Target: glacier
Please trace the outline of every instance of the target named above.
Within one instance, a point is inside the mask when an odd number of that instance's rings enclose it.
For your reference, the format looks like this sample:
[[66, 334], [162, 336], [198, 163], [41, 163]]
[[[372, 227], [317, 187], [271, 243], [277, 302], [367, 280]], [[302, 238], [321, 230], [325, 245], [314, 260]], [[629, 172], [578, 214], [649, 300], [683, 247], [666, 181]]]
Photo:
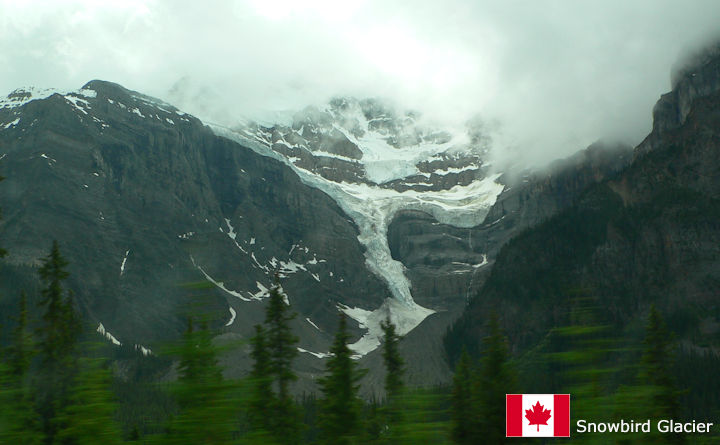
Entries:
[[[350, 346], [357, 355], [365, 355], [379, 346], [382, 333], [380, 323], [388, 316], [396, 326], [399, 335], [405, 335], [419, 325], [424, 319], [436, 311], [421, 306], [413, 300], [410, 282], [405, 273], [404, 265], [392, 258], [387, 239], [388, 227], [395, 215], [401, 210], [420, 210], [428, 213], [442, 223], [459, 227], [472, 227], [480, 224], [505, 186], [496, 181], [502, 174], [498, 173], [464, 185], [457, 185], [449, 189], [421, 192], [414, 190], [399, 191], [365, 183], [335, 182], [295, 165], [288, 159], [271, 148], [270, 141], [260, 141], [238, 131], [219, 125], [206, 123], [217, 135], [238, 142], [259, 154], [279, 160], [290, 167], [306, 185], [319, 189], [332, 197], [342, 210], [353, 219], [359, 230], [358, 240], [366, 248], [365, 261], [369, 269], [386, 283], [393, 296], [373, 311], [358, 308], [338, 307], [342, 311], [355, 320], [367, 331], [359, 340]], [[374, 179], [401, 178], [415, 172], [404, 162], [395, 163], [396, 170], [392, 170], [393, 163], [381, 154], [389, 149], [375, 145], [366, 152], [375, 154], [370, 170], [376, 169]], [[449, 147], [445, 143], [439, 149], [437, 145], [423, 151], [423, 155], [432, 156]], [[380, 171], [377, 165], [372, 165], [376, 160], [390, 171]], [[418, 162], [419, 157], [413, 157], [411, 162]]]

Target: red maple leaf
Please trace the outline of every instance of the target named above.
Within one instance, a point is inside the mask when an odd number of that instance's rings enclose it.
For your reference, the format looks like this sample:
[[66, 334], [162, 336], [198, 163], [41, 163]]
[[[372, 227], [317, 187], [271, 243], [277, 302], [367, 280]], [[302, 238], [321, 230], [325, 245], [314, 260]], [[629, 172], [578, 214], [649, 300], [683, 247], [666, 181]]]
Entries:
[[551, 416], [550, 411], [545, 409], [543, 405], [540, 405], [538, 400], [531, 410], [525, 410], [526, 414], [525, 416], [529, 421], [529, 425], [537, 425], [537, 430], [539, 433], [539, 425], [547, 425], [547, 422]]

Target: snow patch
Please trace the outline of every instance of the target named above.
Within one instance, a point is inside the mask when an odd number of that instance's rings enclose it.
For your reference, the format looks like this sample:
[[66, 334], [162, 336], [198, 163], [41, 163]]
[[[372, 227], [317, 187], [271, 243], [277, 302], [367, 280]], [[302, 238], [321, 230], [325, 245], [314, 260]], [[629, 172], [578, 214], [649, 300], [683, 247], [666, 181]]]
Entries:
[[144, 345], [134, 344], [135, 350], [139, 350], [142, 354], [143, 356], [147, 356], [152, 355], [152, 350], [143, 346]]
[[477, 269], [488, 264], [487, 254], [483, 254], [483, 259], [481, 263], [473, 265], [472, 267]]
[[310, 354], [316, 357], [321, 359], [326, 358], [332, 356], [332, 354], [328, 352], [329, 353], [319, 353], [306, 350], [300, 347], [297, 347], [297, 350], [302, 353], [305, 353]]
[[[97, 332], [112, 343], [113, 345], [118, 346], [122, 346], [122, 342], [121, 342], [114, 336], [108, 331], [106, 329], [102, 323], [99, 323], [96, 332]], [[152, 350], [142, 345], [137, 344], [133, 345], [135, 350], [140, 351], [143, 356], [147, 356], [152, 355]]]
[[209, 281], [217, 287], [227, 293], [240, 299], [244, 301], [251, 301], [246, 297], [245, 297], [238, 292], [230, 290], [225, 287], [223, 282], [215, 281], [210, 275], [206, 273], [204, 269], [196, 263], [192, 255], [190, 258], [193, 264], [205, 277]]
[[7, 129], [12, 126], [16, 126], [20, 121], [20, 118], [16, 118], [16, 119], [4, 125], [3, 129]]
[[230, 320], [225, 324], [226, 327], [231, 325], [234, 323], [236, 316], [236, 311], [231, 307], [228, 308], [231, 316]]
[[102, 323], [99, 323], [98, 328], [97, 326], [96, 332], [100, 333], [103, 336], [117, 346], [121, 346], [122, 344], [120, 341], [109, 332], [107, 331]]
[[[10, 109], [19, 107], [35, 100], [45, 99], [55, 94], [59, 94], [67, 99], [69, 95], [76, 96], [80, 96], [88, 98], [96, 98], [97, 92], [89, 89], [85, 89], [66, 91], [50, 88], [25, 87], [14, 90], [7, 96], [0, 99], [0, 109], [6, 108]], [[70, 100], [71, 103], [74, 99], [83, 100], [76, 97]]]
[[306, 321], [316, 329], [322, 332], [322, 330], [312, 321], [308, 318], [306, 318]]
[[476, 165], [472, 164], [459, 168], [456, 168], [450, 167], [444, 170], [436, 170], [432, 172], [433, 174], [445, 176], [445, 175], [453, 173], [457, 174], [465, 171], [474, 170], [478, 170], [480, 167]]
[[[88, 114], [84, 107], [89, 108], [90, 110], [90, 106], [88, 101], [84, 99], [77, 97], [69, 95], [65, 95], [64, 97], [66, 101], [70, 103], [75, 108], [87, 116]], [[81, 103], [85, 107], [81, 106]]]
[[233, 242], [239, 250], [246, 254], [248, 253], [236, 240], [237, 235], [235, 231], [228, 218], [225, 218], [226, 226], [227, 224], [228, 228], [227, 236], [232, 239]]
[[415, 328], [428, 316], [435, 312], [414, 303], [410, 306], [393, 298], [388, 298], [378, 309], [371, 311], [355, 307], [351, 308], [342, 304], [338, 304], [338, 309], [354, 320], [358, 322], [360, 328], [368, 331], [357, 341], [347, 346], [359, 356], [363, 356], [377, 348], [383, 335], [381, 324], [389, 316], [391, 321], [396, 327], [397, 334], [401, 336], [405, 335]]
[[120, 272], [121, 277], [124, 273], [126, 264], [130, 250], [127, 250], [121, 264], [120, 271]]
[[279, 268], [277, 269], [280, 277], [285, 279], [288, 275], [296, 273], [299, 271], [303, 271], [307, 272], [307, 268], [303, 265], [292, 260], [287, 262], [281, 261], [278, 262]]

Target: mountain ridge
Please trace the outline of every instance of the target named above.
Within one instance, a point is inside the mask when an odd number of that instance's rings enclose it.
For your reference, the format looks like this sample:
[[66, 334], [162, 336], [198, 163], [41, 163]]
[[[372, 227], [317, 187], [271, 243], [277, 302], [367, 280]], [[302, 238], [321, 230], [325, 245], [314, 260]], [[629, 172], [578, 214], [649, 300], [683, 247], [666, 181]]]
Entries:
[[[0, 106], [0, 152], [7, 172], [0, 197], [5, 214], [0, 230], [12, 255], [5, 262], [14, 278], [6, 282], [0, 307], [12, 307], [14, 286], [20, 281], [32, 289], [37, 262], [48, 247], [38, 241], [58, 238], [67, 254], [80, 307], [97, 325], [98, 331], [114, 343], [137, 344], [152, 350], [158, 343], [178, 336], [191, 300], [199, 297], [180, 285], [188, 281], [208, 281], [215, 288], [202, 297], [221, 341], [246, 338], [263, 316], [263, 301], [276, 270], [291, 307], [300, 314], [292, 326], [301, 338], [297, 372], [302, 376], [296, 391], [314, 390], [314, 377], [321, 374], [339, 310], [355, 320], [351, 328], [355, 351], [372, 371], [364, 384], [366, 393], [377, 393], [383, 372], [378, 350], [381, 322], [389, 312], [407, 340], [401, 346], [410, 360], [409, 381], [419, 385], [445, 383], [451, 374], [444, 362], [440, 335], [464, 306], [468, 293], [481, 284], [496, 250], [515, 230], [512, 214], [522, 211], [536, 196], [547, 196], [551, 203], [562, 173], [531, 174], [526, 185], [509, 187], [481, 168], [464, 169], [462, 157], [422, 161], [417, 169], [435, 185], [428, 187], [402, 185], [403, 179], [377, 184], [364, 180], [352, 183], [323, 176], [296, 163], [270, 139], [255, 138], [241, 130], [208, 125], [166, 103], [106, 81], [93, 80], [74, 92], [18, 90]], [[604, 176], [613, 163], [599, 162], [597, 168], [561, 167], [579, 178], [559, 187], [571, 196], [584, 184]], [[223, 358], [228, 375], [242, 375], [251, 365], [242, 347]], [[564, 198], [535, 216], [523, 217], [528, 225], [568, 204]], [[414, 223], [430, 242], [416, 242], [402, 233]], [[488, 215], [500, 211], [508, 215], [500, 225], [487, 222]], [[472, 232], [468, 240], [445, 252], [445, 240], [461, 239]], [[412, 259], [435, 256], [438, 262], [426, 264]], [[568, 163], [578, 167], [593, 156]], [[468, 162], [483, 165], [471, 154]], [[402, 248], [397, 239], [411, 240]]]
[[482, 322], [493, 309], [500, 314], [515, 354], [520, 355], [531, 348], [554, 327], [566, 322], [564, 309], [579, 292], [589, 297], [601, 309], [599, 322], [607, 323], [630, 338], [651, 304], [657, 306], [682, 342], [698, 347], [717, 344], [717, 329], [711, 329], [718, 315], [716, 301], [718, 277], [717, 249], [720, 175], [718, 134], [720, 119], [720, 95], [716, 87], [720, 75], [716, 57], [703, 65], [716, 77], [699, 76], [694, 69], [687, 69], [685, 78], [692, 84], [702, 77], [709, 82], [704, 86], [698, 84], [687, 114], [680, 102], [668, 101], [686, 94], [685, 80], [679, 79], [675, 90], [662, 96], [655, 108], [656, 123], [652, 133], [636, 148], [633, 161], [630, 165], [584, 191], [573, 204], [541, 224], [519, 234], [502, 248], [490, 276], [446, 337], [446, 348], [451, 359], [456, 359], [463, 346], [477, 355], [479, 346], [475, 339], [482, 337]]

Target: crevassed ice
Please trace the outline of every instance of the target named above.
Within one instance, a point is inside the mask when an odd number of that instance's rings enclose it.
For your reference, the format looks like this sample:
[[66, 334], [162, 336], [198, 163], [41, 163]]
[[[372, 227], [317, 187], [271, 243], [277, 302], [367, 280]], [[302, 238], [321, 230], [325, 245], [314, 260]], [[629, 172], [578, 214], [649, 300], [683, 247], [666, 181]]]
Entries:
[[262, 155], [280, 160], [292, 168], [307, 185], [317, 188], [331, 196], [337, 203], [356, 223], [360, 232], [357, 240], [366, 247], [365, 258], [368, 268], [386, 283], [393, 297], [376, 310], [370, 311], [354, 308], [340, 307], [344, 312], [364, 326], [368, 331], [360, 340], [350, 347], [359, 354], [366, 354], [379, 346], [380, 322], [389, 315], [401, 335], [408, 333], [435, 311], [420, 306], [412, 299], [411, 286], [402, 264], [392, 258], [387, 240], [387, 227], [399, 210], [420, 210], [432, 214], [439, 222], [459, 227], [473, 227], [482, 221], [504, 187], [496, 181], [501, 174], [496, 174], [466, 185], [457, 185], [447, 190], [421, 192], [413, 190], [401, 191], [363, 184], [331, 181], [294, 165], [267, 145], [220, 126], [210, 125], [216, 134], [241, 143]]

